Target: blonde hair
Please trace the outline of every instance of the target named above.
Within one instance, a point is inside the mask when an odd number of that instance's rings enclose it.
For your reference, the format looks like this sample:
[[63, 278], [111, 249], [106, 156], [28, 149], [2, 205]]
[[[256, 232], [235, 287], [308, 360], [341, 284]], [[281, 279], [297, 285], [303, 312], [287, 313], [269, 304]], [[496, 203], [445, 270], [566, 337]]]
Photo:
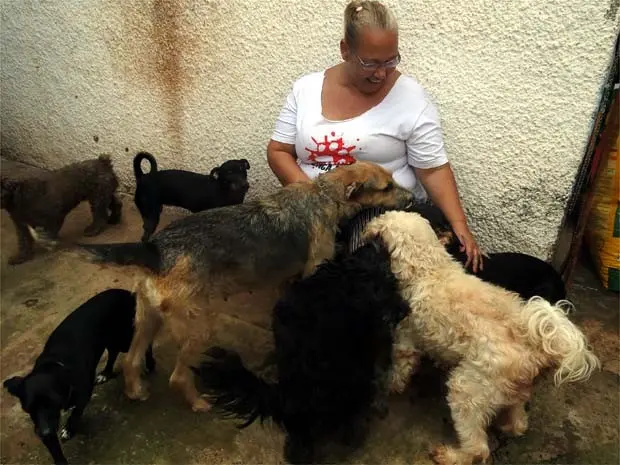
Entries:
[[371, 27], [398, 32], [398, 26], [397, 21], [394, 15], [388, 8], [378, 1], [370, 0], [353, 0], [346, 6], [344, 14], [344, 38], [346, 42], [351, 48], [357, 45], [360, 32], [363, 27]]

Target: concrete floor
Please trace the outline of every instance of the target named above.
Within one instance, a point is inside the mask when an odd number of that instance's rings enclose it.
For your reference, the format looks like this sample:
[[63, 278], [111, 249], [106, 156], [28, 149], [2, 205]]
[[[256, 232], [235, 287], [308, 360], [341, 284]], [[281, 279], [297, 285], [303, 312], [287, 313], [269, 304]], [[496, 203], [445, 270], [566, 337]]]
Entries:
[[[192, 413], [177, 394], [168, 390], [167, 381], [173, 366], [175, 351], [167, 337], [163, 334], [154, 347], [159, 370], [151, 377], [151, 398], [145, 402], [133, 402], [124, 397], [120, 378], [97, 388], [85, 413], [81, 432], [64, 446], [65, 453], [71, 463], [191, 464], [282, 463], [283, 435], [274, 427], [255, 424], [244, 430], [237, 430], [233, 422], [220, 419], [209, 413]], [[531, 402], [530, 429], [523, 438], [512, 439], [491, 434], [494, 464], [566, 463], [577, 464], [617, 464], [619, 460], [619, 326], [618, 294], [604, 291], [589, 267], [581, 263], [569, 295], [578, 310], [574, 318], [583, 327], [604, 367], [585, 383], [554, 388], [549, 378], [540, 379]], [[12, 223], [3, 210], [1, 218], [0, 276], [1, 280], [0, 365], [2, 379], [29, 370], [51, 331], [71, 310], [96, 293], [110, 287], [132, 287], [134, 277], [128, 272], [87, 263], [64, 251], [43, 252], [30, 262], [14, 267], [7, 266], [8, 257], [16, 251], [16, 239]], [[435, 376], [417, 379], [426, 389], [392, 397], [390, 415], [375, 426], [364, 448], [349, 459], [349, 463], [416, 464], [431, 463], [426, 454], [430, 445], [453, 438], [449, 415]], [[272, 296], [239, 296], [218, 322], [217, 340], [239, 349], [250, 363], [258, 363], [271, 346], [268, 324]], [[28, 418], [13, 398], [3, 391], [0, 395], [0, 463], [51, 463], [46, 450], [36, 439]], [[118, 242], [139, 240], [141, 232], [141, 221], [130, 198], [126, 196], [123, 223], [112, 227], [91, 242]], [[68, 241], [83, 240], [81, 232], [90, 220], [88, 205], [82, 205], [68, 216], [60, 236]], [[2, 172], [18, 175], [28, 169], [12, 163], [3, 163]], [[166, 211], [162, 225], [182, 213]]]

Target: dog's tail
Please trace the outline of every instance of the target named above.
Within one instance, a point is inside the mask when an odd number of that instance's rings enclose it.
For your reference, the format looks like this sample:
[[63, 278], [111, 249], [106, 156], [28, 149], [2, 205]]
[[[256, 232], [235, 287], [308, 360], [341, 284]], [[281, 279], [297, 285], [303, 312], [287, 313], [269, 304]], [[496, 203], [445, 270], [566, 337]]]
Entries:
[[573, 304], [566, 300], [559, 301], [554, 305], [541, 297], [536, 296], [529, 299], [522, 310], [522, 315], [525, 320], [528, 335], [530, 342], [540, 349], [557, 367], [554, 376], [554, 381], [557, 386], [565, 382], [574, 382], [588, 379], [594, 370], [600, 367], [600, 361], [588, 347], [587, 339], [581, 330], [568, 319], [567, 314], [574, 308]]
[[198, 368], [192, 368], [199, 378], [204, 391], [213, 409], [225, 417], [241, 419], [245, 422], [238, 428], [245, 428], [259, 418], [262, 424], [267, 418], [272, 418], [276, 424], [280, 424], [281, 413], [277, 384], [269, 384], [245, 367], [238, 353], [219, 347], [213, 347], [205, 352], [206, 359], [202, 362]]
[[100, 154], [98, 157], [98, 161], [111, 166], [112, 162], [110, 154]]
[[111, 263], [119, 265], [133, 265], [142, 267], [158, 273], [161, 268], [161, 255], [155, 244], [148, 242], [140, 242], [138, 243], [93, 244], [89, 244], [77, 243], [80, 250], [88, 253], [91, 261], [98, 263]]
[[153, 173], [157, 171], [157, 163], [153, 155], [147, 152], [139, 152], [134, 158], [133, 165], [135, 178], [138, 179], [145, 174], [141, 168], [141, 162], [145, 159], [149, 161], [150, 167], [149, 173]]

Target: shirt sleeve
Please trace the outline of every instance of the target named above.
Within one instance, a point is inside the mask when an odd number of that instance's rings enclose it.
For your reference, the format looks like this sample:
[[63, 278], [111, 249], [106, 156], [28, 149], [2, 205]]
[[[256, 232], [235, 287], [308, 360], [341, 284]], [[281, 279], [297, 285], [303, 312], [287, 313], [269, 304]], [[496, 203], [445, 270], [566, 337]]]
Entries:
[[271, 138], [272, 140], [283, 143], [293, 145], [296, 141], [297, 104], [294, 89], [289, 92], [289, 93], [276, 121], [275, 128]]
[[445, 151], [443, 136], [438, 112], [435, 106], [430, 102], [428, 102], [415, 124], [410, 137], [406, 140], [407, 149], [408, 163], [415, 168], [436, 168], [448, 162], [447, 155]]

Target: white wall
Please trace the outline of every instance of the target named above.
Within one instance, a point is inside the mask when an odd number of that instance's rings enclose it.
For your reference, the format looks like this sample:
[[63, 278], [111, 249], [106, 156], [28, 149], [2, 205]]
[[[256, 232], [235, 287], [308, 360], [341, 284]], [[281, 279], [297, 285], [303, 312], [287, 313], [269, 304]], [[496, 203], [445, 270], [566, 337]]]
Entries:
[[[271, 190], [277, 185], [265, 162], [265, 147], [284, 98], [296, 76], [338, 63], [344, 1], [318, 0], [304, 2], [289, 0], [96, 0], [44, 1], [4, 0], [2, 4], [1, 137], [3, 155], [50, 169], [109, 151], [126, 190], [134, 186], [130, 160], [139, 149], [154, 152], [161, 168], [173, 167], [206, 171], [228, 157], [245, 157], [251, 161], [252, 197]], [[397, 1], [386, 2], [398, 15], [401, 31], [402, 71], [413, 74], [432, 94], [441, 112], [448, 149], [471, 223], [481, 243], [489, 250], [519, 250], [545, 258], [551, 253], [589, 132], [603, 77], [609, 64], [618, 27], [618, 1], [589, 0], [510, 1], [479, 0]]]

